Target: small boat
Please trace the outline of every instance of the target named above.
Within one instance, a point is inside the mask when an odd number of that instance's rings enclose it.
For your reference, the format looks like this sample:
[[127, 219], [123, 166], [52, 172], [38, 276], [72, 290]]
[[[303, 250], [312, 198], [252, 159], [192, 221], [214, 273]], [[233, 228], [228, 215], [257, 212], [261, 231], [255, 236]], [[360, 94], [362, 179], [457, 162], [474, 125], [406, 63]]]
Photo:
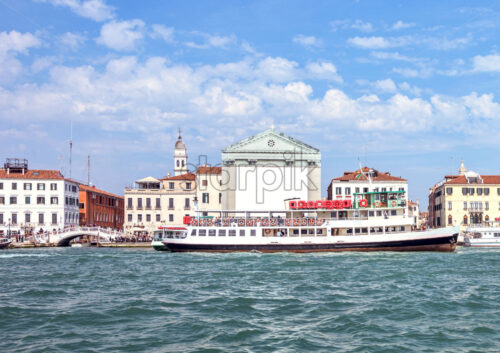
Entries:
[[500, 247], [500, 227], [495, 227], [479, 226], [477, 227], [472, 227], [468, 228], [464, 237], [464, 246], [469, 247]]
[[7, 249], [12, 242], [10, 238], [0, 238], [0, 249]]

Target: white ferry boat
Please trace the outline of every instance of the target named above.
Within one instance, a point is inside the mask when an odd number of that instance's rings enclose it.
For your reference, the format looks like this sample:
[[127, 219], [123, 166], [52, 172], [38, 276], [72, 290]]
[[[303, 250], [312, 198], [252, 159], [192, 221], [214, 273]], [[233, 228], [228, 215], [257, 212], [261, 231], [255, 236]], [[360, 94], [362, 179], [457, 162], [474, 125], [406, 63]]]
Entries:
[[321, 252], [344, 251], [455, 251], [459, 227], [450, 227], [427, 231], [411, 231], [414, 226], [414, 219], [406, 214], [405, 203], [403, 199], [395, 197], [387, 200], [356, 199], [352, 202], [347, 200], [290, 201], [287, 211], [222, 211], [200, 212], [194, 217], [184, 217], [185, 227], [160, 227], [155, 233], [152, 245], [155, 249], [176, 252], [190, 252], [194, 251], [213, 252], [257, 251], [262, 252]]
[[466, 233], [464, 237], [464, 246], [471, 247], [500, 247], [500, 226], [478, 226], [476, 227], [471, 227], [467, 228]]

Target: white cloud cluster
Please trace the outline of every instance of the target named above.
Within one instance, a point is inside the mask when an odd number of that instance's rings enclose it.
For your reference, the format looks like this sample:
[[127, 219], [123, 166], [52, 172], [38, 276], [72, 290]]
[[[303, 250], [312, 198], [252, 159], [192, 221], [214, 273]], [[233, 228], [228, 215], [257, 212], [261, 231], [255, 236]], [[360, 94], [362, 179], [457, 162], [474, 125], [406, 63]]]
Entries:
[[71, 11], [80, 16], [91, 19], [98, 22], [109, 20], [114, 18], [114, 8], [106, 4], [104, 0], [39, 0], [35, 0], [39, 2], [49, 3], [56, 6], [68, 7]]
[[480, 55], [473, 57], [472, 62], [473, 60], [473, 71], [478, 72], [500, 72], [500, 55], [496, 54], [490, 54], [492, 55], [480, 56]]
[[18, 54], [27, 54], [29, 48], [38, 47], [42, 44], [39, 38], [31, 33], [22, 33], [15, 31], [11, 31], [9, 32], [0, 32], [0, 82], [9, 82], [18, 76], [22, 71], [23, 65], [17, 58]]
[[332, 31], [336, 31], [340, 29], [344, 30], [348, 29], [352, 29], [364, 32], [369, 32], [373, 31], [373, 27], [371, 23], [367, 22], [365, 22], [359, 19], [354, 20], [348, 19], [344, 19], [346, 20], [337, 20], [330, 22], [330, 26]]
[[144, 36], [144, 22], [135, 18], [134, 20], [124, 21], [112, 21], [105, 24], [101, 27], [100, 35], [96, 40], [97, 43], [118, 51], [128, 51], [133, 50], [136, 48], [138, 41], [142, 40]]
[[392, 25], [391, 29], [393, 30], [397, 30], [410, 28], [416, 25], [413, 23], [406, 23], [400, 20], [397, 21], [397, 22]]
[[314, 36], [306, 36], [302, 34], [298, 34], [300, 35], [297, 35], [292, 39], [294, 43], [297, 43], [302, 45], [305, 47], [321, 47], [323, 43], [322, 42], [322, 41]]

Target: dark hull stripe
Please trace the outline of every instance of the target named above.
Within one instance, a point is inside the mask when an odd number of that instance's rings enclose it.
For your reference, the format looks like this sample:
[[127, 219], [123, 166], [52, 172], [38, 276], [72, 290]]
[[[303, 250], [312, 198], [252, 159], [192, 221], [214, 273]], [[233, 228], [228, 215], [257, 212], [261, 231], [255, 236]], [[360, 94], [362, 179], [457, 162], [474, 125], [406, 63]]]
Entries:
[[271, 252], [328, 252], [351, 251], [433, 251], [450, 252], [455, 250], [458, 234], [436, 238], [424, 239], [416, 239], [386, 242], [344, 243], [314, 244], [262, 244], [264, 245], [250, 244], [192, 244], [164, 242], [166, 248], [157, 250], [163, 250], [175, 252], [244, 252], [248, 251]]

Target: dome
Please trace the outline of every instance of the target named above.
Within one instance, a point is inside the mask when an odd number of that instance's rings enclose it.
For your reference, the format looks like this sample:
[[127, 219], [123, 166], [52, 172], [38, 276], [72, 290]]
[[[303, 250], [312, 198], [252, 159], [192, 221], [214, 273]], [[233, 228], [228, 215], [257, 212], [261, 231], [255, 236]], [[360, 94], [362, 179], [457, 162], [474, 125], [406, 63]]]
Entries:
[[182, 140], [183, 139], [179, 139], [176, 143], [175, 145], [175, 149], [186, 149], [186, 147]]

